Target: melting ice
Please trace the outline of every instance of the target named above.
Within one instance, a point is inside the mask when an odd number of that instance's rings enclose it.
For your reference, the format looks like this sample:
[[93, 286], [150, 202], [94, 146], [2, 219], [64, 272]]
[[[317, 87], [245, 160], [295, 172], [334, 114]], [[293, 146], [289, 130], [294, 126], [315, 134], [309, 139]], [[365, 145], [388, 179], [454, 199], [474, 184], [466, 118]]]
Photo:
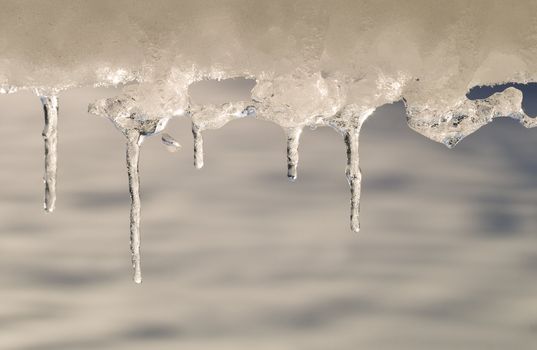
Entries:
[[[359, 139], [363, 124], [379, 106], [403, 100], [406, 106], [408, 126], [419, 133], [450, 148], [498, 116], [515, 118], [526, 128], [537, 127], [537, 120], [526, 115], [521, 106], [522, 94], [517, 88], [508, 88], [482, 100], [469, 100], [465, 95], [473, 86], [537, 82], [537, 23], [534, 18], [537, 8], [536, 1], [456, 0], [443, 3], [420, 0], [398, 1], [334, 0], [212, 1], [206, 0], [186, 1], [160, 0], [144, 2], [98, 0], [77, 2], [77, 6], [66, 6], [63, 0], [32, 2], [5, 0], [0, 15], [0, 93], [13, 93], [19, 90], [35, 89], [43, 104], [45, 120], [43, 134], [45, 145], [45, 210], [53, 211], [56, 200], [58, 93], [68, 88], [84, 86], [122, 86], [121, 95], [91, 103], [90, 113], [108, 118], [125, 138], [127, 168], [131, 200], [130, 235], [134, 280], [141, 283], [140, 250], [140, 177], [138, 166], [141, 146], [145, 138], [163, 131], [172, 117], [191, 118], [194, 143], [194, 166], [203, 167], [203, 137], [206, 130], [220, 128], [232, 121], [247, 117], [270, 121], [282, 127], [287, 145], [281, 164], [287, 164], [287, 177], [293, 181], [297, 179], [301, 131], [306, 127], [330, 126], [342, 135], [347, 155], [345, 175], [350, 186], [350, 227], [354, 232], [360, 229], [359, 211], [361, 186]], [[255, 79], [256, 85], [248, 99], [220, 104], [197, 104], [189, 97], [189, 85], [208, 79], [220, 80], [236, 77]], [[175, 151], [181, 147], [169, 134], [163, 134], [162, 141], [168, 150]]]

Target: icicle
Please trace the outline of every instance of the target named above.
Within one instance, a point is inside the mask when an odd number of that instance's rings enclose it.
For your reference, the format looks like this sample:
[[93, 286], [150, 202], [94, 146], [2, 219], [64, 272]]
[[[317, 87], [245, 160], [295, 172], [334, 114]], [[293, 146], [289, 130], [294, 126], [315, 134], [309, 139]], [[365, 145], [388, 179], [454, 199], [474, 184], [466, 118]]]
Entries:
[[44, 181], [45, 185], [44, 208], [45, 211], [50, 212], [54, 211], [56, 199], [56, 185], [57, 163], [57, 136], [58, 114], [58, 101], [57, 96], [40, 96], [40, 99], [43, 105], [45, 125], [42, 134], [45, 146], [45, 168]]
[[295, 127], [293, 128], [286, 128], [285, 131], [287, 139], [287, 161], [288, 173], [287, 175], [289, 180], [294, 182], [297, 177], [297, 169], [299, 158], [298, 148], [299, 146], [300, 136], [302, 132], [302, 127]]
[[351, 189], [351, 203], [350, 224], [352, 231], [359, 232], [360, 228], [359, 216], [360, 204], [361, 178], [361, 173], [359, 165], [359, 128], [349, 128], [345, 133], [344, 138], [347, 149], [347, 157], [346, 176]]
[[[129, 184], [129, 190], [131, 199], [130, 222], [130, 248], [132, 256], [132, 263], [134, 270], [134, 282], [138, 284], [142, 282], [140, 248], [141, 241], [140, 236], [140, 184], [138, 164], [139, 160], [140, 147], [145, 137], [157, 134], [165, 129], [171, 117], [154, 116], [140, 109], [139, 105], [134, 97], [126, 95], [122, 95], [118, 97], [99, 100], [94, 103], [89, 105], [88, 111], [93, 114], [107, 117], [126, 138], [126, 156]], [[165, 134], [163, 139], [169, 141], [168, 137]]]
[[351, 201], [350, 226], [352, 231], [359, 232], [360, 228], [359, 216], [360, 204], [361, 180], [361, 171], [359, 165], [359, 134], [362, 126], [369, 116], [373, 113], [375, 109], [368, 106], [360, 106], [352, 104], [346, 106], [332, 117], [324, 121], [329, 125], [343, 135], [347, 150], [347, 155], [346, 176], [350, 186], [351, 192]]
[[182, 148], [181, 144], [175, 140], [172, 136], [166, 133], [164, 133], [161, 138], [162, 143], [164, 144], [166, 148], [169, 152], [174, 153], [178, 151]]
[[192, 131], [194, 139], [194, 165], [197, 169], [201, 169], [202, 168], [204, 164], [203, 155], [203, 139], [201, 129], [194, 123], [192, 123]]
[[134, 270], [134, 282], [138, 284], [142, 282], [141, 269], [140, 246], [140, 211], [141, 213], [139, 187], [140, 185], [138, 168], [140, 147], [143, 138], [138, 131], [133, 129], [127, 132], [127, 146], [126, 155], [129, 184], [129, 190], [131, 199], [130, 222], [130, 246], [132, 257], [132, 262]]

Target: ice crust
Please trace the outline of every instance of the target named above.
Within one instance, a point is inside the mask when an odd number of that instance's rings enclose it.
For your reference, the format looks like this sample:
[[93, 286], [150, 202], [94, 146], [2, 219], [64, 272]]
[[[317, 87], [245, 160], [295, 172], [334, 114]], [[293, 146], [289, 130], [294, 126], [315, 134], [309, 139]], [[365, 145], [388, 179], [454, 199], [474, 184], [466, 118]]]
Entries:
[[[194, 163], [197, 168], [203, 167], [203, 131], [217, 129], [236, 119], [250, 117], [271, 121], [283, 127], [287, 141], [288, 178], [294, 181], [297, 177], [299, 138], [304, 127], [329, 126], [341, 133], [346, 144], [348, 158], [346, 174], [351, 188], [351, 229], [359, 231], [360, 170], [358, 152], [359, 135], [363, 123], [380, 106], [403, 100], [407, 110], [407, 122], [412, 129], [451, 148], [464, 138], [497, 117], [513, 117], [528, 128], [537, 126], [537, 120], [526, 115], [521, 106], [521, 90], [510, 88], [481, 100], [470, 100], [465, 96], [472, 86], [537, 82], [537, 1], [461, 0], [440, 1], [422, 0], [397, 1], [323, 0], [198, 0], [194, 1], [74, 0], [1, 0], [0, 20], [0, 93], [12, 93], [22, 89], [32, 89], [42, 98], [47, 122], [44, 133], [46, 149], [46, 209], [52, 211], [55, 199], [57, 96], [65, 89], [82, 86], [123, 86], [121, 95], [89, 104], [89, 112], [110, 119], [126, 138], [128, 171], [132, 203], [131, 218], [131, 247], [136, 281], [140, 283], [140, 215], [138, 157], [143, 139], [164, 130], [171, 117], [191, 117], [194, 140]], [[223, 79], [245, 77], [257, 80], [250, 100], [216, 105], [196, 105], [189, 96], [189, 85], [205, 79]], [[168, 147], [176, 150], [181, 146], [167, 134], [162, 140]]]
[[[452, 1], [412, 0], [408, 1], [302, 0], [294, 1], [278, 0], [269, 2], [246, 0], [153, 1], [61, 0], [27, 1], [3, 0], [0, 16], [0, 91], [7, 93], [22, 89], [35, 89], [40, 96], [55, 96], [65, 89], [77, 86], [112, 86], [131, 83], [124, 88], [124, 99], [133, 98], [132, 107], [146, 118], [167, 118], [200, 107], [190, 105], [188, 86], [199, 80], [250, 76], [258, 81], [251, 95], [259, 118], [273, 121], [286, 128], [323, 123], [347, 105], [355, 104], [366, 110], [403, 99], [409, 111], [409, 122], [430, 118], [427, 114], [448, 115], [468, 104], [465, 94], [471, 87], [512, 82], [532, 82], [537, 80], [537, 68], [533, 58], [537, 52], [537, 2], [530, 0], [510, 2], [492, 0]], [[511, 99], [512, 95], [501, 95], [496, 101]]]

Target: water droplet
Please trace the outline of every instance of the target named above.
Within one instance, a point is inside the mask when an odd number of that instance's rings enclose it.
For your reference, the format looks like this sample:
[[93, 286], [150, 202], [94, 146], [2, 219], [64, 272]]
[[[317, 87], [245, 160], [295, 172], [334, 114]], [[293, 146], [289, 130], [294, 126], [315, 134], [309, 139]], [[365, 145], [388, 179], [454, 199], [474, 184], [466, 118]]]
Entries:
[[182, 149], [182, 147], [179, 143], [179, 142], [175, 140], [172, 136], [166, 133], [164, 133], [161, 138], [162, 143], [164, 144], [166, 148], [169, 152], [174, 153]]

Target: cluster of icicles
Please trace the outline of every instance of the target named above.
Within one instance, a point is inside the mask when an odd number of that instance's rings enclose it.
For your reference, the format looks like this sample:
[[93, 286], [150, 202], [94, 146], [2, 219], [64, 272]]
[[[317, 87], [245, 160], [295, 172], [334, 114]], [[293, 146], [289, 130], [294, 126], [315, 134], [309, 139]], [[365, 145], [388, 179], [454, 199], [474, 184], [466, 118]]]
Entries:
[[[110, 119], [126, 138], [126, 157], [131, 201], [130, 220], [130, 246], [134, 271], [134, 280], [137, 284], [142, 282], [140, 250], [140, 212], [139, 163], [140, 147], [146, 137], [160, 133], [165, 129], [170, 118], [176, 116], [186, 116], [191, 118], [194, 141], [194, 164], [196, 168], [203, 168], [203, 130], [220, 128], [231, 120], [240, 118], [253, 117], [275, 121], [282, 126], [287, 137], [287, 175], [290, 181], [296, 181], [299, 156], [298, 150], [301, 133], [304, 127], [330, 126], [342, 134], [346, 147], [347, 158], [346, 175], [351, 190], [350, 211], [350, 228], [357, 233], [360, 228], [359, 214], [361, 179], [358, 152], [360, 129], [367, 118], [374, 112], [374, 108], [363, 108], [355, 104], [339, 106], [329, 103], [331, 107], [319, 114], [313, 113], [307, 119], [273, 118], [279, 113], [285, 116], [287, 106], [274, 106], [273, 102], [278, 100], [277, 93], [285, 93], [286, 89], [277, 90], [271, 84], [259, 83], [252, 92], [252, 100], [225, 104], [220, 106], [210, 105], [201, 106], [188, 104], [187, 109], [176, 110], [168, 116], [151, 116], [142, 109], [135, 96], [124, 94], [117, 97], [100, 100], [89, 106], [89, 113], [105, 116]], [[407, 105], [407, 120], [410, 127], [422, 134], [451, 148], [463, 138], [489, 122], [494, 118], [506, 116], [519, 120], [527, 128], [537, 126], [537, 120], [526, 115], [521, 107], [522, 95], [520, 90], [510, 87], [485, 99], [473, 100], [463, 98], [461, 102], [442, 112], [432, 109], [425, 105], [420, 108]], [[58, 98], [56, 94], [46, 94], [36, 89], [43, 105], [45, 125], [43, 132], [45, 147], [45, 173], [44, 177], [45, 189], [44, 209], [48, 212], [54, 211], [56, 199], [57, 145], [58, 119]], [[182, 146], [167, 133], [162, 133], [162, 142], [171, 151], [176, 151]]]

